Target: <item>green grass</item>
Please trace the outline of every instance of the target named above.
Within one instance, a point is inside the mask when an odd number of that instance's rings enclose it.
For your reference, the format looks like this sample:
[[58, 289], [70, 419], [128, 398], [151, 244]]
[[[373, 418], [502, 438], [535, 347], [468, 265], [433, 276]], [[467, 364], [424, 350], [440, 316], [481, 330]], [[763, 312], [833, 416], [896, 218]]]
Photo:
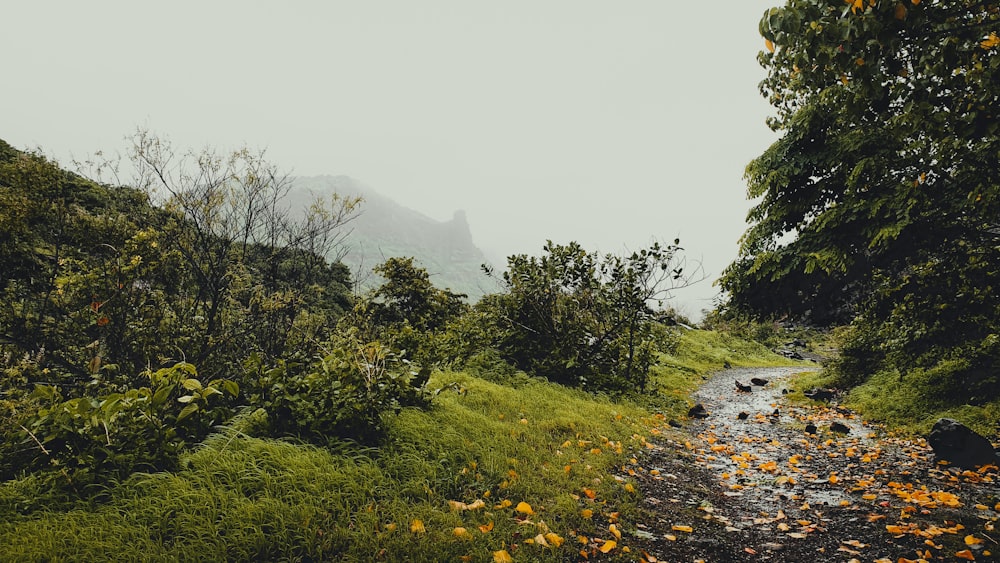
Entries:
[[[677, 349], [653, 375], [658, 397], [639, 401], [598, 396], [524, 377], [516, 387], [494, 383], [462, 372], [436, 373], [429, 385], [443, 389], [428, 410], [405, 409], [389, 421], [387, 441], [377, 450], [347, 444], [326, 448], [248, 436], [232, 428], [211, 438], [184, 458], [181, 469], [173, 473], [138, 474], [111, 488], [109, 499], [101, 503], [79, 503], [63, 509], [43, 509], [45, 494], [31, 477], [0, 485], [0, 561], [84, 560], [89, 561], [234, 560], [448, 561], [452, 560], [493, 561], [493, 553], [505, 549], [518, 561], [556, 561], [572, 558], [583, 546], [578, 537], [611, 539], [608, 524], [615, 519], [625, 531], [639, 512], [641, 501], [628, 479], [619, 477], [668, 416], [677, 416], [687, 407], [686, 395], [707, 373], [724, 365], [772, 365], [788, 363], [757, 346], [713, 333], [694, 331], [685, 334]], [[548, 532], [550, 544], [566, 541], [560, 548], [528, 542]]]
[[[843, 402], [844, 406], [855, 410], [868, 420], [883, 423], [891, 430], [910, 435], [928, 435], [935, 421], [944, 417], [957, 420], [983, 435], [996, 439], [1000, 438], [1000, 398], [982, 405], [953, 404], [947, 400], [949, 380], [949, 365], [943, 364], [935, 368], [915, 370], [900, 378], [898, 373], [885, 371], [874, 374], [866, 381], [848, 392]], [[790, 397], [794, 400], [807, 400], [801, 392], [816, 387], [838, 387], [839, 383], [835, 374], [828, 372], [815, 372], [796, 375]]]

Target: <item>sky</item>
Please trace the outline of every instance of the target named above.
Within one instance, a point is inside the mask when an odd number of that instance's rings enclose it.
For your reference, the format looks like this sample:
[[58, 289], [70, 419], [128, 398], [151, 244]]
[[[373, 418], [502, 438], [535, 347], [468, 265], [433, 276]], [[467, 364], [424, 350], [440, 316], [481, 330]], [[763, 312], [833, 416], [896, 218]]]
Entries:
[[718, 291], [711, 283], [736, 256], [748, 208], [743, 168], [777, 138], [764, 124], [771, 111], [756, 89], [764, 75], [755, 58], [764, 45], [756, 27], [762, 14], [779, 0], [729, 0], [725, 2], [549, 0], [241, 1], [228, 0], [155, 2], [54, 0], [5, 4], [0, 22], [0, 48], [4, 54], [0, 138], [20, 149], [38, 149], [65, 165], [99, 151], [125, 151], [125, 138], [141, 126], [183, 148], [266, 149], [268, 160], [295, 176], [348, 175], [406, 206], [443, 221], [464, 209], [476, 244], [496, 261], [512, 254], [539, 254], [545, 241], [581, 243], [586, 249], [617, 253], [679, 238], [689, 262], [702, 262], [707, 280], [676, 293], [676, 306], [696, 318]]

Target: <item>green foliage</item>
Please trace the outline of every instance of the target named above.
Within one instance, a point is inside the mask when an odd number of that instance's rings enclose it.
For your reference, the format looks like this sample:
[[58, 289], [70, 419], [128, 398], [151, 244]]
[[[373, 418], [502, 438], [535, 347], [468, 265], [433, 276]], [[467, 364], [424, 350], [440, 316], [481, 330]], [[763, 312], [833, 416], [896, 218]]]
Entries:
[[542, 257], [513, 256], [508, 259], [508, 270], [502, 274], [508, 292], [485, 298], [477, 308], [484, 312], [496, 333], [497, 349], [518, 369], [562, 383], [581, 386], [594, 390], [644, 390], [664, 336], [657, 324], [660, 315], [654, 306], [660, 306], [671, 290], [690, 282], [677, 258], [678, 244], [662, 246], [658, 243], [628, 256], [600, 255], [587, 252], [575, 242], [563, 246], [548, 241]]
[[882, 369], [904, 373], [951, 361], [968, 361], [964, 386], [955, 393], [955, 400], [980, 401], [998, 392], [992, 368], [998, 358], [988, 340], [1000, 331], [1000, 306], [994, 289], [1000, 276], [1000, 252], [997, 248], [1000, 207], [1000, 175], [996, 113], [1000, 67], [1000, 43], [995, 33], [1000, 17], [1000, 3], [885, 2], [834, 4], [820, 0], [792, 0], [766, 12], [759, 27], [774, 49], [758, 58], [769, 74], [760, 87], [778, 112], [769, 125], [783, 136], [747, 167], [748, 196], [759, 199], [747, 218], [751, 224], [741, 242], [740, 257], [725, 272], [720, 282], [729, 295], [728, 309], [757, 316], [786, 316], [823, 323], [856, 322], [855, 339], [845, 343], [841, 368], [855, 383]]
[[269, 368], [259, 356], [253, 356], [245, 363], [254, 387], [250, 391], [249, 403], [267, 411], [271, 432], [280, 435], [291, 435], [322, 442], [334, 437], [348, 438], [364, 442], [374, 442], [382, 436], [385, 414], [397, 411], [404, 406], [425, 404], [426, 398], [426, 383], [431, 370], [414, 367], [398, 353], [378, 342], [363, 343], [350, 335], [334, 338], [323, 357], [309, 362], [280, 361]]
[[20, 430], [17, 444], [6, 443], [1, 475], [7, 478], [22, 472], [43, 472], [52, 485], [86, 495], [92, 487], [103, 487], [110, 481], [117, 481], [138, 470], [149, 471], [175, 468], [182, 448], [207, 436], [212, 427], [228, 417], [228, 410], [214, 397], [235, 396], [240, 392], [234, 382], [223, 380], [202, 384], [192, 364], [178, 364], [172, 367], [145, 373], [149, 385], [95, 398], [84, 396], [66, 400], [54, 386], [38, 385], [32, 395], [38, 404], [38, 409], [14, 420]]
[[374, 268], [373, 272], [384, 279], [384, 283], [356, 301], [352, 312], [344, 318], [342, 325], [360, 331], [363, 338], [385, 342], [398, 349], [405, 351], [409, 357], [426, 365], [450, 363], [463, 342], [457, 341], [454, 324], [465, 325], [462, 316], [470, 310], [464, 300], [466, 296], [437, 288], [431, 283], [426, 269], [416, 266], [412, 257], [403, 258], [393, 257]]
[[[183, 454], [177, 471], [133, 475], [112, 488], [105, 503], [39, 510], [24, 516], [25, 507], [38, 507], [45, 489], [34, 477], [0, 483], [0, 545], [6, 558], [17, 560], [68, 559], [105, 560], [305, 560], [370, 561], [374, 553], [389, 561], [492, 560], [492, 552], [519, 544], [518, 556], [534, 561], [562, 561], [576, 557], [579, 548], [571, 534], [605, 538], [611, 517], [623, 531], [631, 528], [642, 503], [616, 476], [645, 445], [644, 440], [666, 418], [678, 416], [688, 408], [679, 396], [725, 359], [737, 365], [775, 361], [759, 346], [705, 331], [686, 331], [669, 361], [686, 367], [659, 366], [655, 372], [668, 409], [659, 418], [627, 399], [611, 399], [532, 378], [517, 387], [495, 384], [465, 373], [438, 372], [428, 385], [442, 390], [431, 409], [406, 409], [386, 421], [386, 439], [378, 450], [333, 442], [324, 448], [283, 440], [251, 438], [230, 429], [206, 439], [201, 447]], [[542, 523], [568, 541], [557, 550], [523, 543], [528, 531], [537, 534]], [[486, 505], [477, 510], [453, 511], [449, 500], [469, 504], [481, 499]], [[527, 524], [513, 507], [524, 500], [536, 513]], [[410, 532], [414, 519], [423, 522], [425, 533]], [[456, 536], [455, 527], [467, 528], [470, 537]], [[594, 510], [593, 518], [582, 517], [581, 509]], [[492, 523], [492, 531], [483, 534], [478, 528]]]

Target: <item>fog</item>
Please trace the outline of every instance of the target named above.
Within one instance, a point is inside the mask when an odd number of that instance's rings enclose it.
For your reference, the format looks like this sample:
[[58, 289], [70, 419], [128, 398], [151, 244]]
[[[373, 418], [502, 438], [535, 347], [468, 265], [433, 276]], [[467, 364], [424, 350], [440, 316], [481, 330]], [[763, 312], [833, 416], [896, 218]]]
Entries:
[[345, 174], [424, 214], [445, 221], [458, 209], [465, 209], [475, 242], [495, 260], [514, 253], [537, 254], [546, 240], [579, 242], [590, 249], [611, 253], [679, 237], [690, 260], [702, 260], [708, 280], [676, 294], [678, 307], [694, 317], [712, 302], [712, 281], [735, 256], [747, 209], [743, 168], [775, 138], [764, 124], [770, 110], [756, 90], [763, 73], [755, 59], [763, 44], [756, 25], [773, 0], [740, 0], [736, 2], [456, 1], [429, 0], [421, 2], [170, 2], [18, 2], [5, 6], [0, 36], [5, 61], [4, 102], [0, 115], [0, 137], [18, 148], [37, 148], [66, 165], [93, 152], [123, 150], [125, 137], [139, 127], [151, 129], [183, 147], [266, 148], [269, 160], [295, 175]]

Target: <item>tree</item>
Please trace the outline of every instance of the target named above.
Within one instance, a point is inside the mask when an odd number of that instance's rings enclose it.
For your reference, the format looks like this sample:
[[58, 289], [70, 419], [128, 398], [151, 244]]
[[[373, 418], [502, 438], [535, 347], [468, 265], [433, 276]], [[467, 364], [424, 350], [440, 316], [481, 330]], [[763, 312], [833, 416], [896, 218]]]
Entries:
[[649, 370], [654, 362], [658, 341], [655, 328], [664, 301], [672, 291], [694, 282], [694, 277], [684, 273], [684, 265], [679, 256], [679, 241], [663, 246], [658, 243], [627, 256], [602, 255], [587, 252], [577, 243], [558, 245], [547, 241], [542, 257], [511, 256], [502, 277], [507, 292], [486, 299], [483, 306], [495, 323], [498, 334], [497, 347], [503, 356], [520, 369], [563, 383], [597, 389], [645, 389]]
[[346, 293], [346, 269], [330, 269], [330, 260], [339, 260], [347, 225], [358, 213], [361, 198], [333, 195], [328, 199], [318, 198], [298, 215], [283, 202], [291, 187], [290, 178], [265, 159], [263, 151], [256, 152], [244, 147], [228, 153], [212, 150], [176, 152], [169, 141], [142, 129], [133, 134], [129, 157], [138, 175], [132, 183], [153, 196], [161, 196], [165, 209], [174, 213], [175, 219], [165, 226], [168, 244], [178, 252], [193, 280], [191, 301], [185, 316], [198, 320], [194, 361], [201, 365], [218, 351], [256, 349], [272, 359], [284, 353], [295, 319], [315, 292]]
[[[997, 330], [996, 321], [973, 327], [964, 322], [983, 314], [998, 319], [996, 294], [974, 284], [995, 287], [1000, 269], [1000, 139], [997, 135], [1000, 58], [1000, 3], [987, 1], [936, 2], [869, 0], [789, 0], [784, 7], [769, 9], [759, 24], [768, 49], [758, 59], [769, 72], [760, 89], [778, 111], [768, 124], [783, 136], [747, 166], [748, 197], [760, 199], [750, 212], [738, 259], [725, 271], [719, 283], [730, 295], [728, 308], [757, 315], [786, 315], [825, 322], [844, 322], [861, 313], [868, 325], [892, 326], [892, 337], [867, 347], [875, 365], [890, 357], [941, 358], [938, 352], [925, 356], [937, 336], [949, 335], [950, 346], [980, 341]], [[931, 297], [945, 288], [956, 293]], [[910, 314], [909, 308], [924, 309], [920, 315]]]

